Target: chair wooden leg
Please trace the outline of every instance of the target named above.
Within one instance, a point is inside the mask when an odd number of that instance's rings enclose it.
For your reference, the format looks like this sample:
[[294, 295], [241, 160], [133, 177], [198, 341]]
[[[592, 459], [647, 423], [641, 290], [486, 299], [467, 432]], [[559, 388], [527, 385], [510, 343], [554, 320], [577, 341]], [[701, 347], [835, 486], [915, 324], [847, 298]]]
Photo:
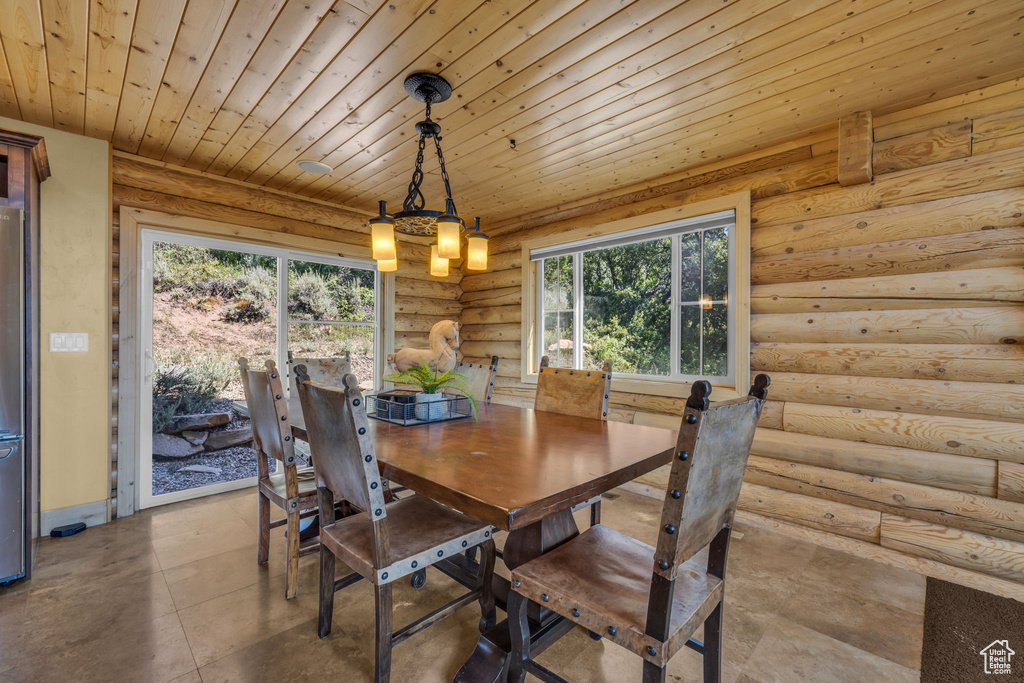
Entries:
[[481, 619], [479, 625], [479, 630], [484, 633], [496, 624], [496, 612], [495, 597], [493, 591], [493, 577], [495, 562], [495, 542], [491, 539], [482, 544], [482, 561], [478, 573], [480, 592], [479, 602], [481, 613]]
[[258, 502], [258, 564], [265, 564], [269, 558], [270, 536], [270, 499], [259, 490], [257, 494]]
[[511, 640], [512, 649], [508, 656], [508, 668], [507, 683], [524, 683], [526, 675], [524, 664], [530, 657], [530, 633], [527, 612], [528, 599], [513, 590], [509, 594], [507, 611]]
[[318, 622], [318, 636], [323, 639], [330, 634], [332, 627], [335, 587], [335, 555], [325, 546], [321, 544], [320, 551], [319, 605]]
[[704, 675], [704, 683], [721, 683], [722, 677], [722, 650], [723, 634], [722, 630], [723, 612], [723, 602], [720, 602], [704, 622], [704, 651], [703, 655]]
[[297, 595], [300, 540], [300, 513], [296, 511], [288, 514], [287, 519], [287, 542], [286, 565], [286, 599], [292, 599]]
[[642, 683], [666, 683], [666, 667], [660, 667], [652, 663], [645, 660], [643, 663], [643, 674]]
[[390, 683], [392, 644], [392, 584], [375, 585], [375, 620], [376, 624], [375, 641], [375, 683]]
[[601, 523], [601, 507], [603, 501], [599, 500], [592, 505], [590, 510], [591, 514], [591, 521], [590, 519], [591, 526], [595, 526]]

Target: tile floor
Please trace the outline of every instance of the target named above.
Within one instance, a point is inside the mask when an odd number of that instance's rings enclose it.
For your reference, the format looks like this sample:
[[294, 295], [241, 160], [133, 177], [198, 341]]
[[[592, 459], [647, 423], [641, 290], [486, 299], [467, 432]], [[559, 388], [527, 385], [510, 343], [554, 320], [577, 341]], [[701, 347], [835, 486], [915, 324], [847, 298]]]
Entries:
[[[148, 510], [66, 539], [42, 540], [34, 579], [0, 589], [0, 682], [123, 681], [165, 683], [240, 681], [372, 681], [373, 588], [364, 581], [338, 594], [333, 635], [321, 641], [316, 636], [316, 556], [301, 561], [299, 597], [284, 600], [283, 529], [275, 529], [270, 564], [260, 567], [255, 562], [255, 493], [250, 489]], [[738, 526], [730, 553], [726, 610], [726, 682], [791, 683], [802, 681], [918, 681], [925, 584], [923, 577], [764, 531]], [[449, 681], [476, 644], [478, 614], [467, 608], [395, 649], [392, 681], [397, 683]], [[577, 628], [541, 655], [539, 661], [573, 681], [603, 683], [640, 680], [640, 660], [604, 640], [595, 642]], [[604, 523], [653, 544], [660, 512], [657, 500], [618, 490], [604, 501]], [[457, 595], [463, 589], [432, 569], [425, 589], [416, 592], [404, 580], [395, 587], [396, 626], [409, 622]], [[670, 682], [700, 682], [700, 656], [684, 648], [670, 663]]]

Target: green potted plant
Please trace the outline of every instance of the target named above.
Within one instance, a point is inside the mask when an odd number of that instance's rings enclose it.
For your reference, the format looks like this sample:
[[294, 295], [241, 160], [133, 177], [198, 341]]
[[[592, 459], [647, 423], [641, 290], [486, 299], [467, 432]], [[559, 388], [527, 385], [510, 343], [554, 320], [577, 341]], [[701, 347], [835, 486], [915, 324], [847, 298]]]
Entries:
[[[415, 395], [416, 402], [426, 404], [442, 401], [445, 397], [443, 389], [451, 389], [464, 395], [469, 401], [472, 407], [472, 413], [476, 418], [478, 407], [477, 401], [463, 375], [452, 370], [440, 373], [421, 360], [419, 364], [411, 367], [403, 372], [386, 375], [384, 380], [397, 384], [417, 386], [422, 392]], [[424, 405], [415, 407], [416, 420], [438, 419], [443, 415], [444, 407], [440, 405], [434, 406]]]

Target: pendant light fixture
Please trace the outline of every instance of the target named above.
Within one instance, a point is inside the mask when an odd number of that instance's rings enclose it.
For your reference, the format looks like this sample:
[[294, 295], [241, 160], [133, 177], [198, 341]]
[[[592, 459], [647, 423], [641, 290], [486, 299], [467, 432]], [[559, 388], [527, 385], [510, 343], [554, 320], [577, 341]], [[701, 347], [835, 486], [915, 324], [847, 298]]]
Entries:
[[486, 270], [488, 265], [488, 246], [489, 236], [483, 233], [480, 229], [480, 217], [475, 218], [475, 229], [467, 235], [467, 253], [466, 268], [469, 270]]
[[[458, 215], [441, 146], [441, 126], [431, 119], [431, 105], [448, 100], [452, 94], [452, 87], [443, 77], [428, 73], [415, 73], [406, 78], [404, 85], [406, 92], [415, 99], [425, 104], [425, 119], [415, 124], [419, 139], [414, 169], [402, 210], [392, 215], [387, 214], [385, 201], [379, 201], [380, 214], [370, 220], [373, 257], [378, 263], [378, 269], [386, 273], [397, 269], [397, 259], [394, 231], [412, 235], [430, 236], [437, 235], [437, 243], [431, 248], [430, 275], [444, 277], [448, 275], [448, 260], [461, 258], [462, 233], [466, 225]], [[445, 207], [444, 212], [426, 209], [426, 201], [421, 188], [424, 177], [422, 167], [428, 138], [433, 140], [445, 191]], [[467, 267], [476, 270], [486, 270], [487, 258], [487, 236], [481, 231], [477, 217], [475, 230], [467, 236], [468, 251]]]

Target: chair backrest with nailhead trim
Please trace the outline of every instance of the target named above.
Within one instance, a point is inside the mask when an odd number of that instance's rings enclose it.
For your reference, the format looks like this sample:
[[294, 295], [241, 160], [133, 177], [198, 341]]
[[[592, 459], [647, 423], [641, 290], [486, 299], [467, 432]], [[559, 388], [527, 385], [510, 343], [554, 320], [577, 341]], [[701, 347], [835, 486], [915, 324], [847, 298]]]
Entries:
[[294, 443], [288, 413], [287, 402], [283, 394], [283, 385], [275, 363], [271, 359], [265, 362], [265, 370], [254, 370], [249, 368], [248, 361], [245, 357], [238, 359], [241, 378], [258, 457], [258, 471], [260, 479], [268, 478], [269, 472], [265, 457], [275, 458], [283, 464], [288, 498], [298, 494], [295, 464]]
[[655, 564], [666, 560], [670, 567], [664, 570], [673, 577], [675, 568], [709, 544], [722, 529], [732, 524], [752, 442], [764, 402], [769, 381], [767, 375], [759, 375], [749, 396], [710, 405], [711, 386], [706, 380], [694, 383], [683, 414], [664, 504]]
[[607, 419], [612, 369], [610, 361], [605, 363], [603, 370], [584, 370], [549, 367], [548, 357], [544, 356], [541, 361], [539, 372], [535, 404], [535, 410], [605, 420]]
[[305, 419], [305, 424], [318, 483], [330, 489], [336, 500], [345, 500], [366, 511], [375, 520], [386, 518], [382, 485], [362, 395], [355, 374], [344, 375], [342, 388], [323, 385], [314, 382], [305, 374], [303, 366], [297, 366], [294, 376]]
[[463, 376], [475, 399], [480, 402], [489, 404], [492, 397], [494, 381], [499, 360], [497, 356], [492, 356], [490, 364], [479, 364], [459, 362], [454, 370]]

